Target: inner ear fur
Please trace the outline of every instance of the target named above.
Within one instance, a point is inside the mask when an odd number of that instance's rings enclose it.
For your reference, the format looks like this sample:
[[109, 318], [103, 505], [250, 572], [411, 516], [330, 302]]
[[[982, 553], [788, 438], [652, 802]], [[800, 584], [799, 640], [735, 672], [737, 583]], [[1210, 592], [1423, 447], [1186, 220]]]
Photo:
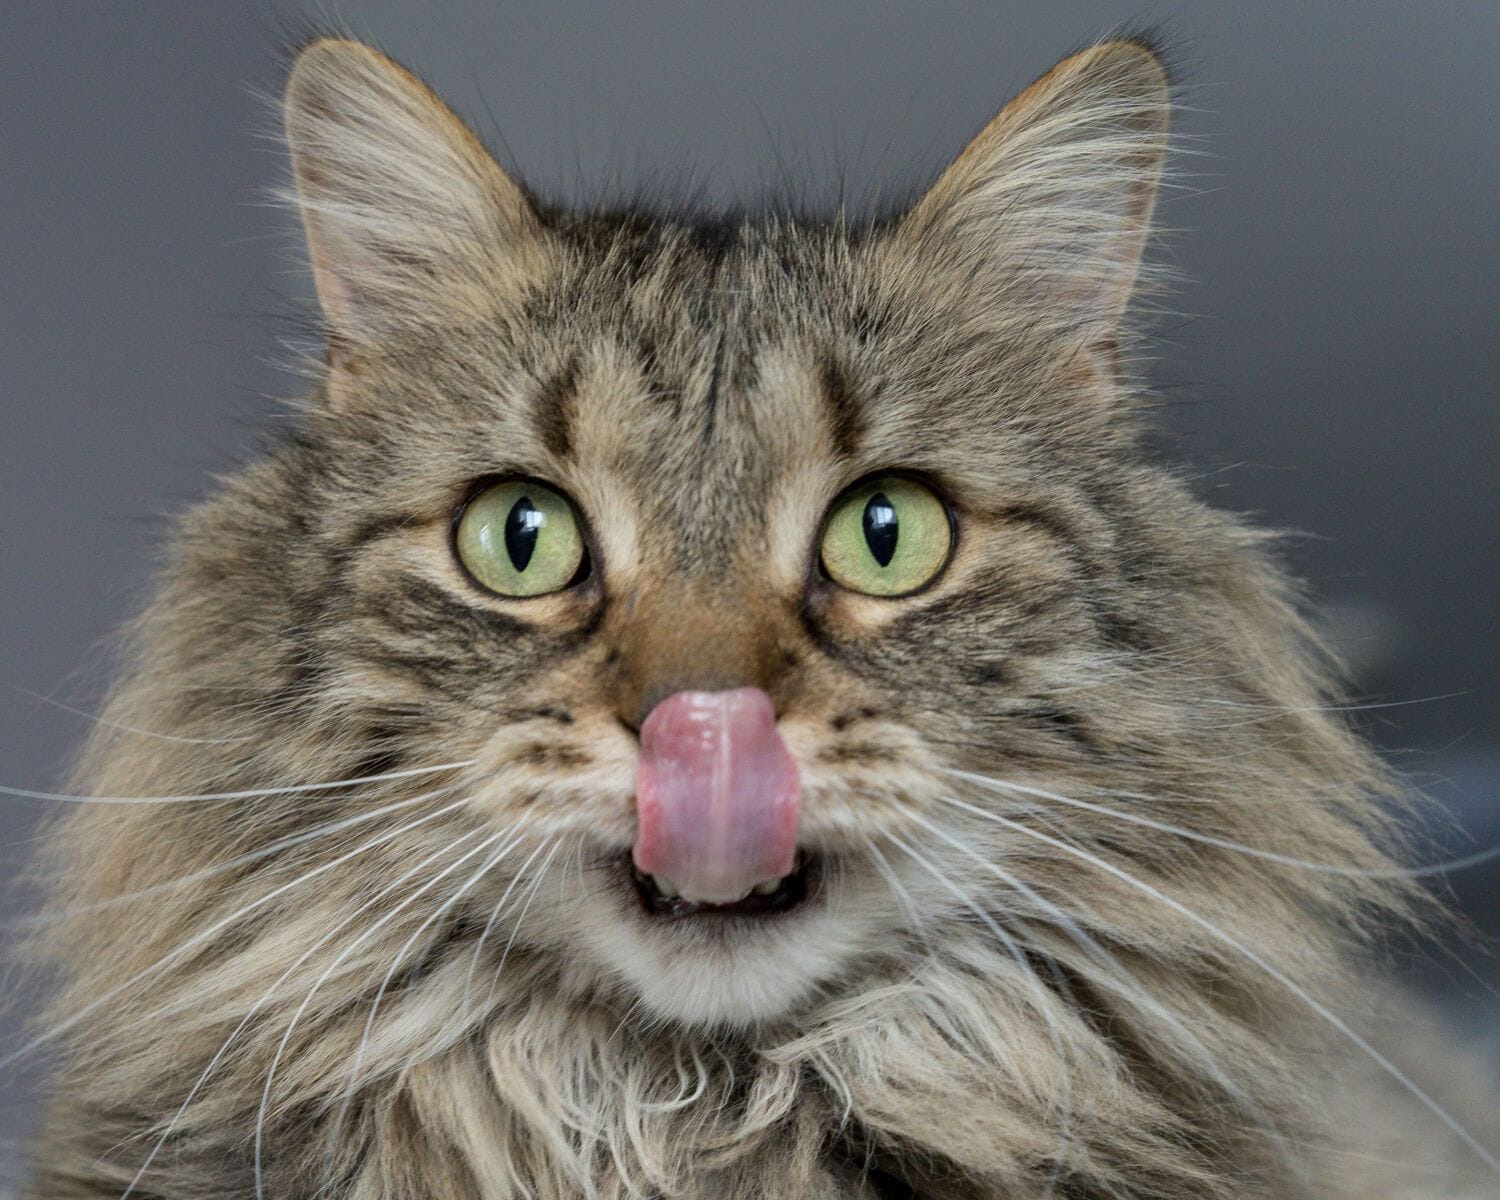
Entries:
[[412, 73], [371, 47], [344, 39], [312, 41], [296, 58], [284, 94], [284, 124], [316, 287], [332, 339], [352, 347], [375, 346], [394, 330], [443, 325], [484, 314], [519, 290], [542, 265], [544, 252], [539, 221], [532, 203], [452, 110]]
[[916, 253], [916, 261], [943, 274], [946, 289], [967, 290], [978, 307], [1010, 299], [1050, 314], [1061, 329], [1072, 329], [1083, 346], [1110, 346], [1140, 272], [1167, 145], [1171, 108], [1167, 74], [1155, 50], [1134, 41], [1113, 41], [1092, 47], [1061, 62], [1009, 103], [980, 132], [896, 227], [896, 238]]

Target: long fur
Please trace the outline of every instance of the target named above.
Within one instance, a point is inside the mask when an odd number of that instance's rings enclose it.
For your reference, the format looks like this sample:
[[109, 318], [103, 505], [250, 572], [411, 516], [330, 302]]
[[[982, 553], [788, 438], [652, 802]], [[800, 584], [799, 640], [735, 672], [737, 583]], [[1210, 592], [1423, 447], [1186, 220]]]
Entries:
[[[134, 632], [130, 664], [76, 778], [81, 802], [52, 841], [56, 923], [38, 943], [66, 982], [38, 1041], [62, 1048], [34, 1200], [677, 1198], [1282, 1200], [1496, 1194], [1482, 1160], [1354, 1041], [1383, 1003], [1369, 972], [1382, 930], [1427, 906], [1396, 868], [1391, 781], [1334, 710], [1330, 674], [1261, 535], [1204, 505], [1141, 450], [1126, 301], [1152, 280], [1140, 264], [1167, 136], [1166, 80], [1148, 47], [1112, 42], [1069, 59], [1005, 109], [907, 216], [869, 227], [769, 219], [709, 223], [541, 211], [420, 83], [372, 50], [320, 41], [298, 59], [288, 93], [288, 135], [331, 343], [298, 431], [184, 519], [159, 595]], [[663, 689], [745, 684], [770, 690], [804, 774], [804, 840], [824, 866], [812, 901], [774, 921], [666, 929], [640, 912], [622, 862], [632, 840], [633, 722]], [[822, 513], [853, 479], [892, 467], [923, 474], [955, 505], [959, 548], [937, 584], [900, 602], [843, 594], [814, 569]], [[510, 473], [545, 478], [571, 495], [590, 527], [594, 573], [571, 591], [522, 602], [481, 594], [454, 564], [449, 527], [474, 481]], [[1427, 1131], [1395, 1167], [1378, 1164], [1391, 1128]]]

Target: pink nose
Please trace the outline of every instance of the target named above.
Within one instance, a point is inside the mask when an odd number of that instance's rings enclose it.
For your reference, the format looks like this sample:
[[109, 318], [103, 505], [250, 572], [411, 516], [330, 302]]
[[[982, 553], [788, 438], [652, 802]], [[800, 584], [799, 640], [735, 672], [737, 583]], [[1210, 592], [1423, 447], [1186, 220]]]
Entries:
[[632, 856], [637, 869], [673, 884], [685, 899], [705, 903], [729, 903], [745, 897], [757, 884], [789, 874], [794, 869], [799, 806], [799, 769], [778, 730], [771, 698], [761, 689], [743, 688], [729, 691], [676, 693], [654, 707], [642, 725], [636, 793], [638, 832]]

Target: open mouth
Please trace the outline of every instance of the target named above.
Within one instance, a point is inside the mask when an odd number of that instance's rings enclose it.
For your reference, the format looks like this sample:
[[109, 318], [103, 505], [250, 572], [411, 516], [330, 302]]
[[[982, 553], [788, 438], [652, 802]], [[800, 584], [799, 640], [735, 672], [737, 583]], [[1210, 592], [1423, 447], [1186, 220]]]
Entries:
[[702, 915], [766, 915], [786, 912], [801, 904], [807, 897], [815, 865], [807, 855], [799, 853], [793, 871], [783, 877], [758, 883], [744, 897], [725, 903], [712, 903], [690, 900], [682, 896], [671, 880], [644, 873], [631, 865], [632, 879], [643, 906], [648, 913], [669, 917], [684, 917]]

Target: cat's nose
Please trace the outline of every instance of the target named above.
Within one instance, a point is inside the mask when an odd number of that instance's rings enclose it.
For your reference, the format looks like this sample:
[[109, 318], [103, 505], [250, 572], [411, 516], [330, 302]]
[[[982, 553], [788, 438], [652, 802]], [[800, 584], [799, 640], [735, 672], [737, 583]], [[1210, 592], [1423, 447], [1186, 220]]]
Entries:
[[733, 607], [695, 595], [678, 594], [630, 606], [620, 624], [604, 632], [612, 647], [601, 680], [621, 722], [638, 733], [649, 715], [669, 697], [687, 692], [717, 693], [749, 688], [764, 694], [777, 712], [789, 686], [795, 631], [776, 619], [774, 604], [754, 604], [746, 597]]

